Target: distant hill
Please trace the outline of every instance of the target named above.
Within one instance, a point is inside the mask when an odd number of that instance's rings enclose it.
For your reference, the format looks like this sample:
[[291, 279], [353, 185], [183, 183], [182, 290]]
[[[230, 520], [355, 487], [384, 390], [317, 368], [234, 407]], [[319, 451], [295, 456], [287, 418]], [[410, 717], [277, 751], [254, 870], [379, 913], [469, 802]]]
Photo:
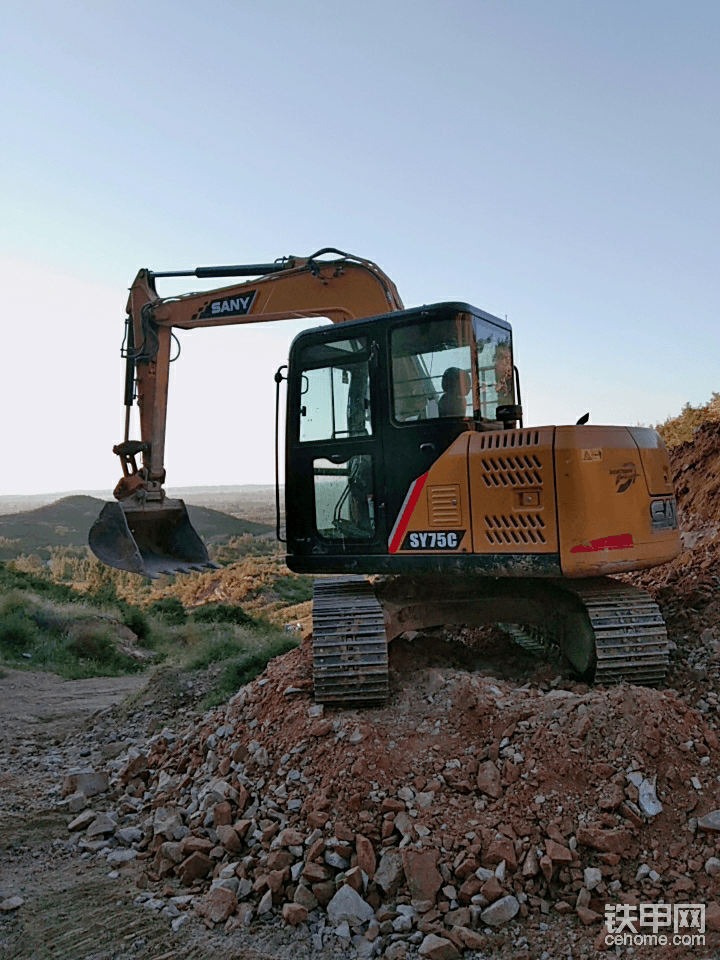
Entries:
[[261, 536], [275, 533], [275, 526], [268, 524], [239, 518], [218, 510], [201, 506], [187, 504], [188, 514], [193, 525], [203, 539], [210, 542], [219, 537], [223, 539], [248, 534], [255, 536]]
[[[86, 495], [76, 495], [63, 498], [53, 503], [30, 510], [0, 516], [0, 538], [18, 542], [8, 543], [0, 540], [0, 557], [8, 558], [22, 553], [29, 554], [48, 547], [77, 546], [86, 546], [89, 530], [106, 501]], [[250, 534], [254, 536], [261, 536], [274, 533], [272, 525], [240, 519], [216, 510], [198, 506], [188, 505], [188, 511], [191, 521], [200, 535], [206, 542], [219, 543], [226, 542], [229, 538]]]
[[[275, 514], [275, 486], [271, 485], [248, 484], [242, 485], [195, 487], [170, 487], [167, 491], [169, 497], [183, 499], [186, 503], [218, 510], [241, 519], [247, 519], [274, 526]], [[29, 511], [73, 497], [87, 497], [107, 501], [110, 491], [85, 489], [41, 494], [16, 494], [0, 496], [0, 515], [4, 515]]]

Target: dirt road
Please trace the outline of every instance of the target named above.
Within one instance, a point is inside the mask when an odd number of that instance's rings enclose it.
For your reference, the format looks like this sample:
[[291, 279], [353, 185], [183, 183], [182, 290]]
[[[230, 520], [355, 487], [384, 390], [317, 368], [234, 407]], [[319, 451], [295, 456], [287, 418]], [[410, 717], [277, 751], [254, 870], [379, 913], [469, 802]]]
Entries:
[[47, 672], [27, 672], [3, 667], [4, 676], [0, 678], [0, 746], [4, 746], [26, 737], [33, 737], [41, 733], [52, 738], [62, 738], [95, 712], [120, 702], [129, 694], [142, 689], [148, 682], [147, 675], [93, 678], [69, 681]]

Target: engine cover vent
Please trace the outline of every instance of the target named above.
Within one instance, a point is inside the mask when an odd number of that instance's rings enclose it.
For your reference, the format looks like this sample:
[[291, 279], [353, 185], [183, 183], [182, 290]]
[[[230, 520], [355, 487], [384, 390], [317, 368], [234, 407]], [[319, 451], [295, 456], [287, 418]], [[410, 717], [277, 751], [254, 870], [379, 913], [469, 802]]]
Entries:
[[460, 486], [456, 484], [430, 486], [428, 490], [428, 499], [429, 521], [431, 526], [449, 529], [461, 526], [462, 517], [460, 499]]
[[536, 430], [509, 430], [484, 433], [479, 435], [479, 449], [484, 450], [536, 446], [540, 444], [540, 432]]
[[487, 487], [499, 487], [503, 486], [522, 487], [537, 487], [543, 485], [542, 470], [542, 461], [535, 453], [516, 456], [483, 457], [481, 461], [483, 469], [482, 478]]
[[488, 542], [493, 545], [528, 545], [533, 544], [544, 545], [546, 541], [544, 530], [545, 524], [541, 515], [528, 513], [515, 516], [485, 516], [486, 529], [485, 534]]

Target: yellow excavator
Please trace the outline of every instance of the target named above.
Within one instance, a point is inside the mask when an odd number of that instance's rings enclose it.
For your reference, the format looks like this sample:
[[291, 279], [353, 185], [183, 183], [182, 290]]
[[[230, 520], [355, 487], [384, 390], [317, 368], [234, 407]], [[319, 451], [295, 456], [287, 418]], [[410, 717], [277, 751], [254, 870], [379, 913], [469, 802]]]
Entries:
[[[465, 302], [447, 302], [405, 309], [393, 281], [373, 262], [328, 247], [307, 258], [287, 257], [271, 263], [159, 273], [141, 269], [130, 290], [124, 347], [126, 423], [125, 439], [115, 447], [124, 474], [89, 534], [90, 548], [103, 563], [149, 577], [211, 567], [205, 546], [190, 523], [184, 503], [165, 496], [164, 447], [172, 330], [293, 318], [329, 318], [334, 323], [300, 333], [291, 346], [286, 378], [279, 369], [275, 383], [287, 380], [285, 479], [287, 564], [295, 572], [317, 574], [313, 608], [315, 695], [320, 702], [381, 702], [388, 696], [387, 642], [403, 632], [436, 625], [501, 624], [521, 646], [555, 645], [580, 675], [595, 682], [659, 682], [667, 670], [669, 644], [658, 606], [642, 591], [610, 576], [666, 563], [680, 552], [676, 505], [666, 449], [657, 433], [647, 428], [591, 425], [524, 426], [510, 324]], [[252, 277], [229, 287], [166, 298], [157, 296], [156, 277]], [[138, 400], [141, 439], [130, 440], [130, 410]]]

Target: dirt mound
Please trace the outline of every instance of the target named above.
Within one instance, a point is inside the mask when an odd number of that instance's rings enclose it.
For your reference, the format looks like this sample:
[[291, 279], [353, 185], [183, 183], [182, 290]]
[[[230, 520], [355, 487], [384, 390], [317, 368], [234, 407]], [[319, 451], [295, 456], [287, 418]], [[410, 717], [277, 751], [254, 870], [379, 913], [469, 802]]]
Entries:
[[[253, 912], [285, 904], [327, 904], [343, 883], [353, 884], [376, 911], [383, 904], [411, 904], [419, 932], [449, 938], [460, 949], [476, 943], [478, 918], [491, 905], [513, 897], [520, 916], [577, 910], [592, 937], [598, 934], [605, 903], [667, 900], [710, 902], [718, 898], [718, 881], [702, 868], [720, 846], [701, 818], [720, 806], [715, 697], [711, 717], [688, 707], [676, 692], [622, 686], [607, 690], [548, 681], [526, 681], [471, 672], [460, 662], [474, 654], [470, 646], [458, 660], [436, 640], [412, 650], [405, 643], [392, 646], [391, 699], [387, 707], [360, 711], [327, 711], [312, 702], [311, 656], [308, 644], [270, 663], [263, 676], [240, 691], [228, 704], [176, 738], [156, 737], [144, 771], [125, 773], [125, 783], [156, 810], [154, 833], [145, 834], [150, 880], [177, 878], [198, 894], [230, 872], [246, 890], [228, 924], [247, 923]], [[188, 830], [180, 845], [164, 832], [158, 812], [177, 817]], [[501, 652], [493, 672], [525, 670], [523, 662], [509, 669]], [[199, 850], [209, 860], [199, 876], [195, 869]], [[493, 660], [487, 642], [480, 656]]]
[[702, 425], [695, 433], [693, 442], [680, 445], [669, 451], [681, 523], [684, 532], [691, 532], [704, 536], [720, 534], [720, 423], [709, 422]]
[[696, 430], [693, 441], [670, 449], [672, 476], [677, 496], [679, 521], [684, 547], [683, 552], [670, 563], [626, 578], [650, 592], [659, 603], [668, 626], [671, 645], [675, 647], [674, 666], [669, 678], [670, 683], [689, 692], [694, 687], [700, 696], [720, 678], [720, 518], [720, 423], [708, 422]]

